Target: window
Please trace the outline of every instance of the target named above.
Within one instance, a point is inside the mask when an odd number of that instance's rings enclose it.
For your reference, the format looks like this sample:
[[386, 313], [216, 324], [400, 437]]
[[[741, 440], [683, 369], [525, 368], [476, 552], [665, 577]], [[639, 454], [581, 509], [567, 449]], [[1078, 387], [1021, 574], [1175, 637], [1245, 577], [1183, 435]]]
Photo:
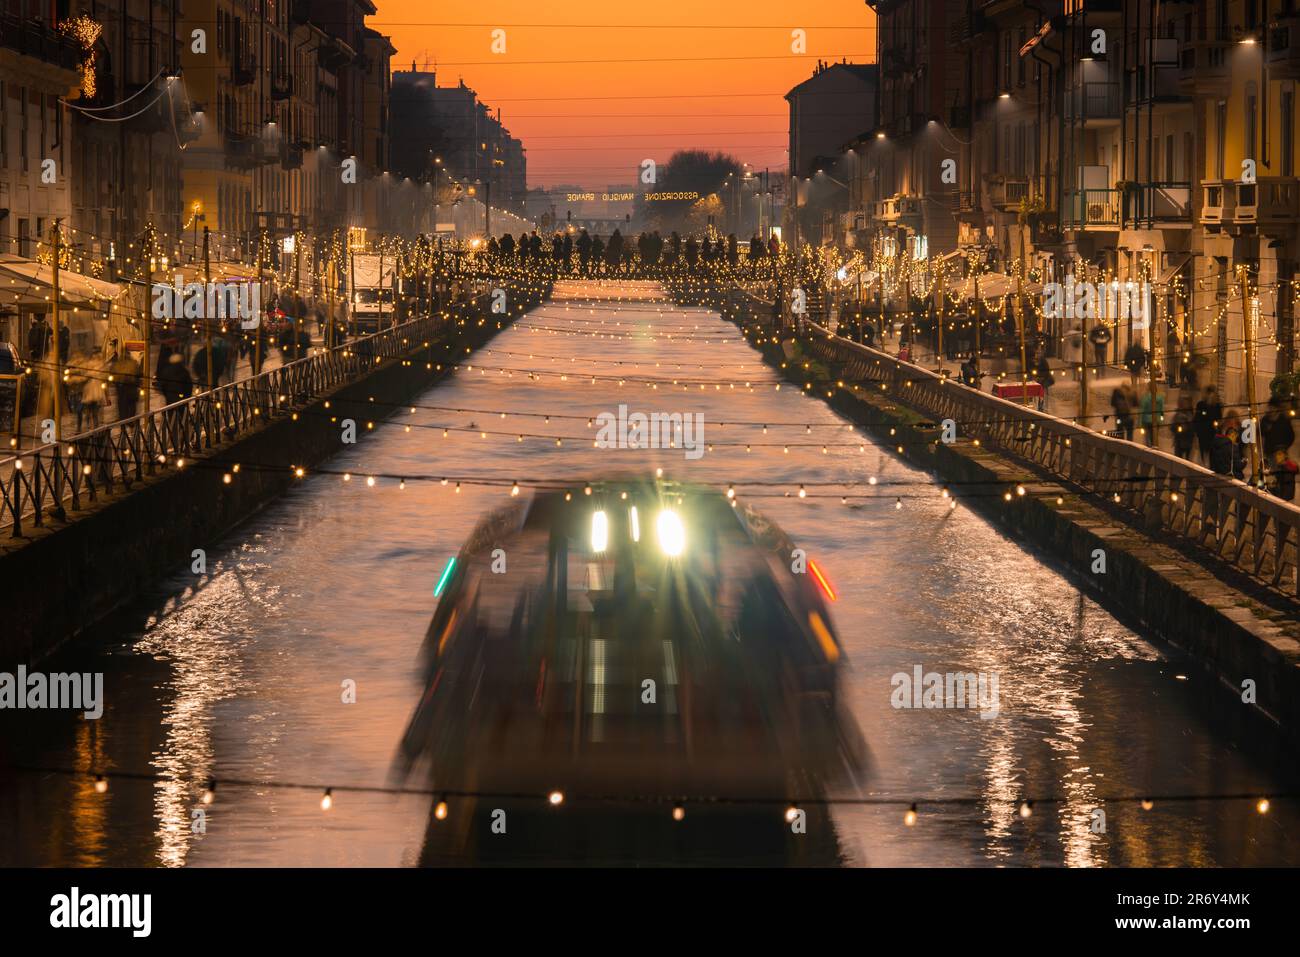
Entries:
[[1257, 131], [1257, 88], [1255, 82], [1251, 82], [1246, 85], [1245, 100], [1245, 128], [1244, 143], [1245, 153], [1242, 159], [1256, 159]]
[[1284, 90], [1281, 96], [1281, 132], [1282, 176], [1294, 176], [1294, 91]]
[[29, 168], [28, 143], [28, 96], [26, 87], [21, 87], [19, 91], [20, 97], [20, 131], [19, 148], [21, 159], [21, 172], [27, 172]]
[[1214, 166], [1216, 179], [1222, 179], [1225, 174], [1225, 148], [1226, 142], [1227, 108], [1226, 101], [1221, 100], [1216, 103], [1215, 110], [1215, 149]]
[[30, 258], [30, 251], [29, 220], [25, 219], [18, 219], [18, 251], [19, 255]]

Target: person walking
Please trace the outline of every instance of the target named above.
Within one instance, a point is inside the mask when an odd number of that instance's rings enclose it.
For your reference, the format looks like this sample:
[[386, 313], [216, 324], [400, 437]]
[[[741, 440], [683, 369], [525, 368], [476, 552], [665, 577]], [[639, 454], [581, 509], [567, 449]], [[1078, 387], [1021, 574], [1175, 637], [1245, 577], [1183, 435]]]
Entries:
[[1223, 407], [1214, 386], [1207, 386], [1202, 397], [1195, 405], [1194, 431], [1196, 436], [1199, 456], [1202, 464], [1208, 465], [1217, 432], [1223, 416]]
[[1176, 455], [1187, 460], [1191, 460], [1193, 443], [1195, 438], [1195, 412], [1191, 397], [1187, 392], [1180, 392], [1177, 407], [1172, 422], [1174, 449]]
[[1244, 461], [1239, 440], [1239, 430], [1225, 419], [1213, 438], [1210, 455], [1211, 470], [1220, 475], [1227, 475], [1240, 479], [1244, 479]]
[[118, 410], [117, 419], [121, 421], [133, 418], [137, 415], [141, 389], [142, 369], [140, 364], [123, 346], [115, 345], [111, 362], [109, 368], [113, 378], [114, 392]]
[[1270, 397], [1266, 412], [1260, 421], [1260, 429], [1265, 462], [1271, 462], [1276, 451], [1288, 452], [1295, 441], [1295, 428], [1290, 414], [1284, 409], [1282, 399], [1275, 395]]
[[1141, 394], [1140, 409], [1140, 419], [1146, 444], [1150, 448], [1154, 443], [1155, 425], [1162, 423], [1164, 418], [1164, 394], [1156, 391], [1153, 402], [1150, 389], [1144, 389]]
[[1271, 468], [1265, 473], [1266, 489], [1275, 496], [1285, 501], [1294, 501], [1295, 495], [1297, 473], [1300, 469], [1300, 465], [1290, 458], [1288, 451], [1282, 448], [1274, 449]]
[[1042, 387], [1042, 395], [1038, 401], [1039, 411], [1046, 410], [1049, 396], [1049, 391], [1055, 381], [1046, 352], [1045, 348], [1040, 346], [1035, 357], [1033, 377]]
[[1115, 431], [1122, 437], [1130, 441], [1133, 439], [1134, 428], [1132, 392], [1126, 384], [1121, 383], [1114, 388], [1111, 395], [1110, 401], [1115, 417]]
[[163, 395], [167, 405], [173, 404], [190, 395], [193, 391], [194, 381], [185, 367], [183, 354], [175, 352], [168, 355], [166, 364], [161, 366], [156, 376], [155, 383], [159, 391]]
[[1147, 363], [1147, 352], [1140, 342], [1133, 340], [1125, 351], [1124, 364], [1130, 376], [1130, 386], [1136, 391], [1139, 377]]

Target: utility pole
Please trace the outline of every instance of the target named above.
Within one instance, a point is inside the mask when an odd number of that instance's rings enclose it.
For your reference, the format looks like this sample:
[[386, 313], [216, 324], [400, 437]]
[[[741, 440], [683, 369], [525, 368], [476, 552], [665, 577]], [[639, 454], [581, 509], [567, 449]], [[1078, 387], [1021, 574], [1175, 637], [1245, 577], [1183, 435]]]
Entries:
[[1251, 484], [1259, 484], [1259, 420], [1256, 403], [1256, 358], [1255, 354], [1258, 310], [1251, 296], [1249, 266], [1240, 266], [1242, 290], [1247, 399], [1250, 419], [1254, 427], [1254, 441], [1250, 443], [1250, 470]]
[[[301, 244], [300, 238], [295, 233], [294, 240], [294, 267], [295, 313], [303, 311], [297, 307], [301, 304], [305, 306], [305, 299], [301, 294], [300, 280], [301, 276], [300, 272]], [[301, 358], [300, 334], [303, 317], [296, 314], [294, 324], [294, 351], [295, 359]]]
[[146, 247], [143, 253], [147, 260], [147, 282], [145, 290], [142, 318], [144, 335], [144, 349], [142, 365], [143, 387], [140, 392], [144, 399], [144, 410], [147, 414], [151, 408], [151, 384], [150, 369], [152, 316], [151, 312], [151, 298], [153, 290], [153, 281], [154, 259], [156, 248], [154, 227], [151, 223], [146, 225]]
[[[61, 442], [62, 431], [61, 426], [62, 361], [60, 353], [60, 270], [61, 248], [61, 218], [56, 218], [52, 228], [53, 257], [52, 262], [52, 338], [51, 344], [53, 364], [52, 384], [53, 418], [55, 444]], [[15, 408], [15, 415], [20, 416], [20, 410]]]
[[[212, 317], [205, 315], [204, 319], [205, 331], [205, 339], [207, 387], [210, 392], [214, 386], [214, 372], [212, 326]], [[205, 224], [203, 232], [203, 248], [205, 275], [204, 305], [209, 301], [208, 291], [212, 289], [211, 280], [210, 247], [209, 229]]]
[[1080, 382], [1079, 421], [1085, 428], [1089, 427], [1087, 422], [1088, 416], [1088, 350], [1090, 346], [1088, 324], [1088, 309], [1080, 309]]

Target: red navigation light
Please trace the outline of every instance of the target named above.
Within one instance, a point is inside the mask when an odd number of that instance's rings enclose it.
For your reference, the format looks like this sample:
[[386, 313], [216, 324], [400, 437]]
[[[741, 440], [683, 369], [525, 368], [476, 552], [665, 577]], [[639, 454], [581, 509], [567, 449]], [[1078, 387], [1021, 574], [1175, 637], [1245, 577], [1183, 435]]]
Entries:
[[819, 567], [814, 560], [809, 559], [808, 565], [823, 592], [830, 601], [837, 601], [837, 596], [833, 588]]

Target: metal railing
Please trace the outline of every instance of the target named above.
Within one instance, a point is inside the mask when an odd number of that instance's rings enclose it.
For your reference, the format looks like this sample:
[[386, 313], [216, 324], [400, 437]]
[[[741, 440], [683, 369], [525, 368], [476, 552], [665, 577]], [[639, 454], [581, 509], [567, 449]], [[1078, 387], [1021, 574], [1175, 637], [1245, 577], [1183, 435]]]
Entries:
[[819, 358], [845, 365], [844, 377], [884, 383], [890, 396], [939, 419], [949, 418], [958, 423], [963, 438], [977, 438], [1030, 463], [1072, 485], [1100, 496], [1150, 522], [1158, 516], [1160, 527], [1182, 538], [1187, 544], [1225, 562], [1257, 583], [1300, 598], [1300, 509], [1233, 478], [1216, 474], [1174, 455], [1101, 434], [1059, 418], [983, 393], [881, 352], [834, 335], [812, 323], [811, 351]]
[[[54, 443], [0, 458], [0, 490], [0, 532], [9, 527], [12, 537], [21, 537], [25, 522], [40, 528], [48, 515], [120, 490], [164, 470], [184, 467], [184, 462], [284, 414], [288, 414], [345, 383], [356, 380], [385, 359], [403, 358], [450, 324], [446, 318], [421, 317], [175, 403]], [[460, 305], [470, 311], [487, 309], [490, 297], [481, 296]]]

